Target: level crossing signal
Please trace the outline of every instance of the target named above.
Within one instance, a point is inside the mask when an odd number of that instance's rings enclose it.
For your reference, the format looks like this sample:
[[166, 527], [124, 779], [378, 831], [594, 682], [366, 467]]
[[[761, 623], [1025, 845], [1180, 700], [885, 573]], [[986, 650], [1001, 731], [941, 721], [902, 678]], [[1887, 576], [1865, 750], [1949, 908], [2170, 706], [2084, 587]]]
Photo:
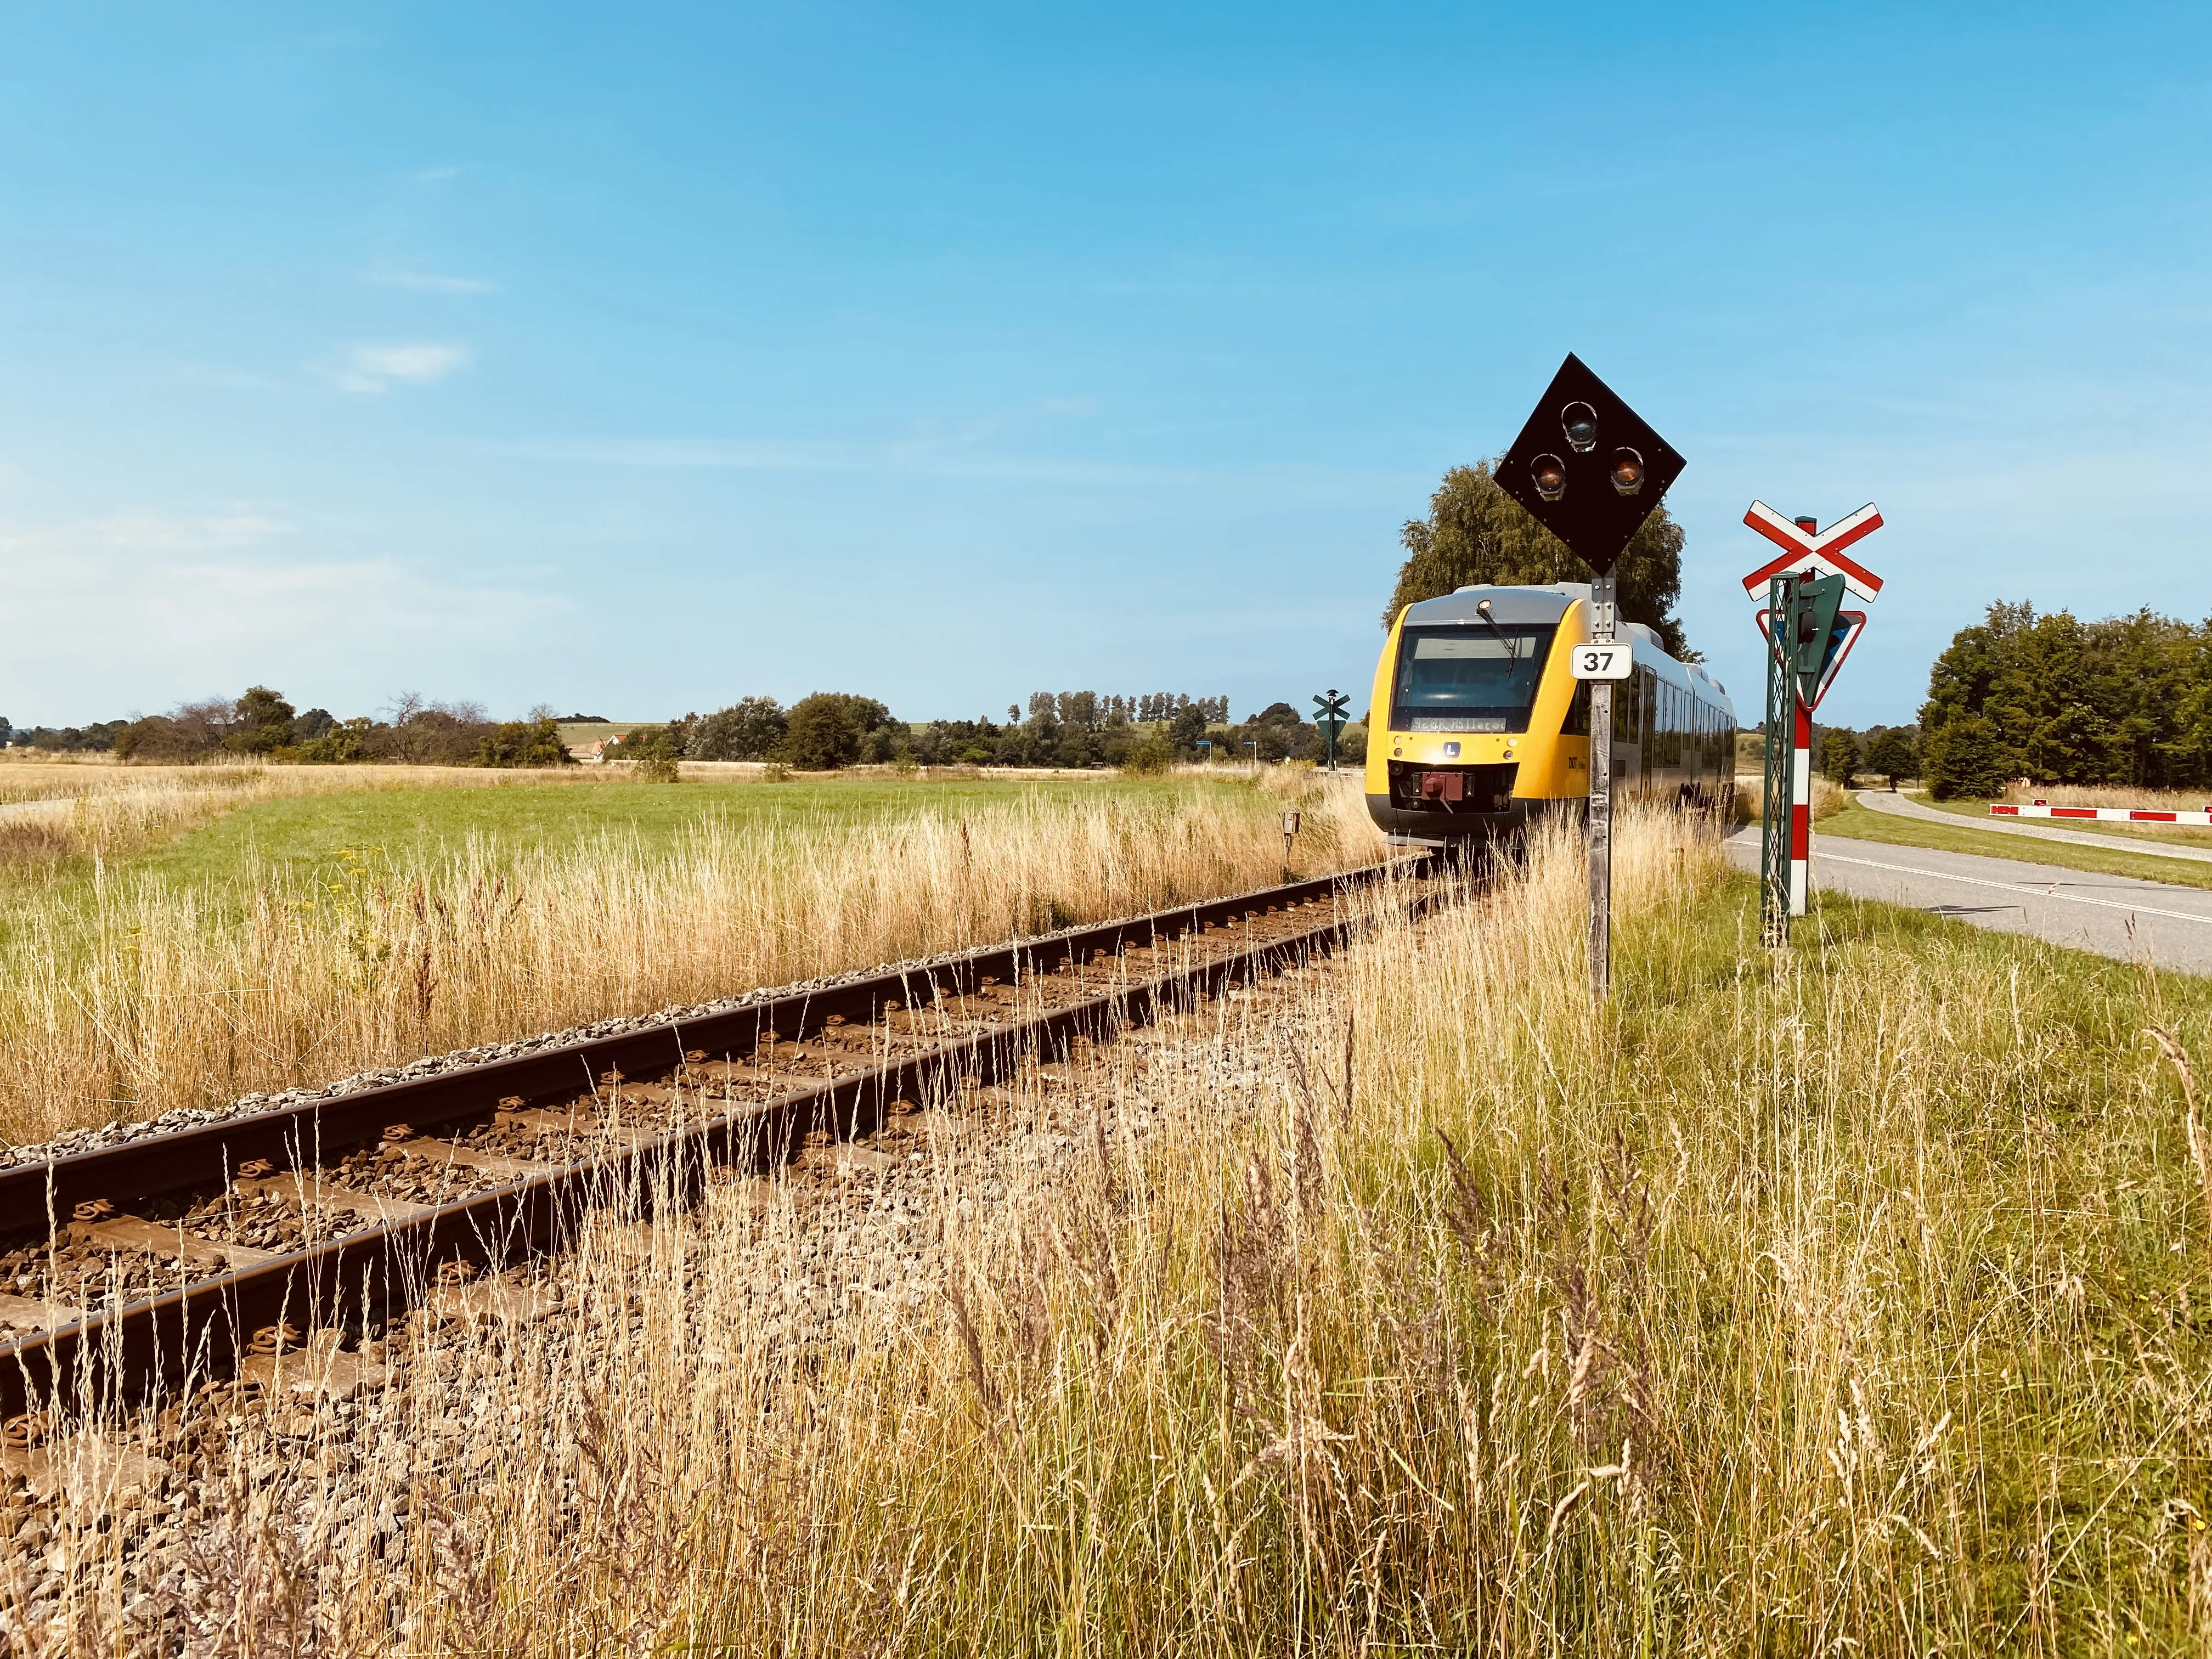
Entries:
[[[1811, 718], [1865, 626], [1865, 612], [1841, 608], [1846, 591], [1871, 601], [1882, 591], [1881, 579], [1844, 550], [1883, 526], [1880, 513], [1871, 502], [1820, 532], [1814, 518], [1788, 519], [1755, 499], [1744, 523], [1784, 550], [1743, 578], [1747, 593], [1765, 592], [1769, 604], [1757, 617], [1768, 646], [1765, 785], [1761, 866], [1765, 938], [1772, 945], [1787, 943], [1790, 917], [1807, 914], [1809, 896]], [[1786, 749], [1778, 739], [1786, 723], [1792, 739]]]
[[1341, 694], [1331, 687], [1325, 695], [1315, 695], [1312, 699], [1316, 709], [1315, 723], [1325, 739], [1328, 769], [1333, 771], [1336, 769], [1336, 745], [1338, 735], [1348, 720], [1348, 694]]
[[1819, 532], [1813, 518], [1788, 520], [1756, 499], [1747, 512], [1744, 523], [1783, 549], [1783, 554], [1744, 577], [1745, 590], [1754, 596], [1777, 575], [1786, 570], [1820, 576], [1838, 575], [1853, 593], [1868, 601], [1879, 598], [1882, 580], [1843, 551], [1883, 526], [1883, 520], [1872, 502]]
[[1686, 459], [1576, 356], [1570, 353], [1493, 475], [1506, 492], [1589, 567], [1595, 576], [1589, 610], [1592, 673], [1575, 672], [1589, 685], [1589, 868], [1590, 893], [1589, 973], [1594, 995], [1604, 997], [1609, 982], [1613, 713], [1616, 671], [1626, 674], [1632, 653], [1602, 650], [1619, 645], [1615, 569], [1620, 556], [1686, 465]]

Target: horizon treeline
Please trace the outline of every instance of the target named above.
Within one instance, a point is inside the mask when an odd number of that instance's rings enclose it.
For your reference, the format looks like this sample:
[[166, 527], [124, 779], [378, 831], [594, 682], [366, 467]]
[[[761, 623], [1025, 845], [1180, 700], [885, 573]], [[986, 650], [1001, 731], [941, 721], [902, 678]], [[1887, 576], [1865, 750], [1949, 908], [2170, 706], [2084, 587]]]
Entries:
[[285, 763], [371, 763], [503, 767], [556, 766], [570, 763], [550, 710], [541, 706], [520, 721], [495, 721], [480, 703], [438, 702], [410, 691], [396, 697], [386, 720], [362, 716], [341, 720], [322, 708], [301, 712], [277, 690], [257, 684], [234, 700], [216, 698], [180, 704], [168, 713], [69, 728], [34, 728], [22, 732], [0, 720], [8, 741], [65, 753], [110, 750], [125, 762], [193, 763], [234, 756]]
[[1990, 799], [2016, 779], [2040, 784], [2123, 785], [2165, 789], [2212, 786], [2212, 620], [2200, 624], [2157, 615], [2148, 608], [2085, 623], [2064, 610], [2039, 616], [2031, 603], [1993, 602], [1982, 623], [1960, 629], [1931, 667], [1928, 699], [1919, 712], [1924, 775], [1932, 793], [1944, 799]]
[[1229, 698], [1164, 692], [1127, 697], [1087, 691], [1031, 693], [1024, 705], [1009, 704], [1004, 722], [988, 716], [913, 724], [899, 720], [878, 700], [836, 693], [817, 693], [785, 709], [771, 697], [751, 696], [710, 714], [690, 714], [633, 732], [619, 746], [623, 757], [661, 764], [681, 760], [769, 761], [811, 770], [882, 763], [1079, 769], [1103, 765], [1149, 769], [1212, 754], [1272, 761], [1321, 757], [1320, 736], [1286, 703], [1278, 702], [1237, 726], [1228, 724]]
[[[984, 714], [973, 720], [899, 721], [879, 700], [843, 693], [815, 693], [787, 708], [771, 696], [747, 696], [719, 710], [635, 727], [617, 742], [615, 756], [672, 775], [681, 759], [767, 761], [811, 771], [881, 763], [1060, 768], [1131, 766], [1142, 769], [1205, 757], [1273, 760], [1323, 758], [1325, 747], [1316, 729], [1280, 701], [1232, 726], [1228, 697], [1164, 692], [1125, 696], [1086, 691], [1031, 693], [1025, 706], [1010, 703], [1003, 723]], [[396, 698], [386, 718], [338, 718], [320, 707], [301, 711], [277, 690], [256, 684], [238, 698], [184, 702], [166, 714], [77, 727], [18, 729], [0, 720], [0, 740], [65, 753], [109, 750], [127, 763], [188, 764], [236, 757], [297, 764], [410, 764], [504, 767], [556, 766], [574, 763], [560, 738], [561, 718], [543, 704], [520, 721], [494, 721], [479, 703], [437, 702], [410, 692]], [[1362, 730], [1354, 727], [1340, 739], [1339, 759], [1357, 761], [1364, 751]]]

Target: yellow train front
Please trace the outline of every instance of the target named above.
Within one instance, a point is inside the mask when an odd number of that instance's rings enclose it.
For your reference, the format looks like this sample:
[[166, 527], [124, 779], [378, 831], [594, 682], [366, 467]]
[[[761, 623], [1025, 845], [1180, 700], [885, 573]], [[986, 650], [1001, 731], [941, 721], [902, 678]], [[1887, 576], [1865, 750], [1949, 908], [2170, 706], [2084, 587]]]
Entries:
[[[1589, 638], [1590, 587], [1585, 583], [1541, 586], [1474, 586], [1407, 606], [1393, 626], [1376, 670], [1364, 777], [1372, 818], [1395, 841], [1433, 845], [1498, 837], [1551, 813], [1582, 816], [1588, 807], [1589, 748], [1588, 688], [1571, 677], [1570, 652]], [[1613, 758], [1615, 799], [1662, 800], [1726, 815], [1733, 810], [1736, 719], [1725, 690], [1698, 665], [1676, 661], [1644, 624], [1629, 623], [1620, 632], [1632, 642], [1635, 669], [1616, 689]]]

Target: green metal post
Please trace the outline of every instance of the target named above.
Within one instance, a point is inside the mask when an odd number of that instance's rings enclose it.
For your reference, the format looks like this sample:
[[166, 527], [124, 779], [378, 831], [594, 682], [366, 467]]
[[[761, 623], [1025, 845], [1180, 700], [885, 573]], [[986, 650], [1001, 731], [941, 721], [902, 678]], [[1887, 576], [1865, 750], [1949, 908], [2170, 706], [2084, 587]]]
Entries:
[[1775, 576], [1770, 583], [1767, 684], [1765, 719], [1765, 772], [1760, 866], [1764, 942], [1771, 946], [1787, 945], [1790, 930], [1790, 866], [1793, 747], [1796, 698], [1793, 659], [1799, 584], [1794, 573]]

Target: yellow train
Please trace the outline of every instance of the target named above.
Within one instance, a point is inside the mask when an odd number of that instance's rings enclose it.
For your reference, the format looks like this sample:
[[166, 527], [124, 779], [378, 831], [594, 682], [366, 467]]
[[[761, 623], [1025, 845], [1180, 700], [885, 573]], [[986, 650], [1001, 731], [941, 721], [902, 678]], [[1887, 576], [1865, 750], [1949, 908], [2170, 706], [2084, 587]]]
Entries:
[[[1590, 586], [1565, 582], [1549, 586], [1474, 586], [1407, 606], [1392, 627], [1375, 677], [1364, 775], [1366, 798], [1373, 820], [1395, 841], [1430, 844], [1492, 838], [1553, 813], [1583, 814], [1589, 794], [1589, 693], [1570, 673], [1570, 651], [1589, 638]], [[1616, 685], [1613, 760], [1615, 799], [1659, 799], [1725, 814], [1733, 811], [1736, 720], [1727, 690], [1701, 667], [1670, 657], [1648, 627], [1626, 623], [1636, 664], [1630, 678]]]

